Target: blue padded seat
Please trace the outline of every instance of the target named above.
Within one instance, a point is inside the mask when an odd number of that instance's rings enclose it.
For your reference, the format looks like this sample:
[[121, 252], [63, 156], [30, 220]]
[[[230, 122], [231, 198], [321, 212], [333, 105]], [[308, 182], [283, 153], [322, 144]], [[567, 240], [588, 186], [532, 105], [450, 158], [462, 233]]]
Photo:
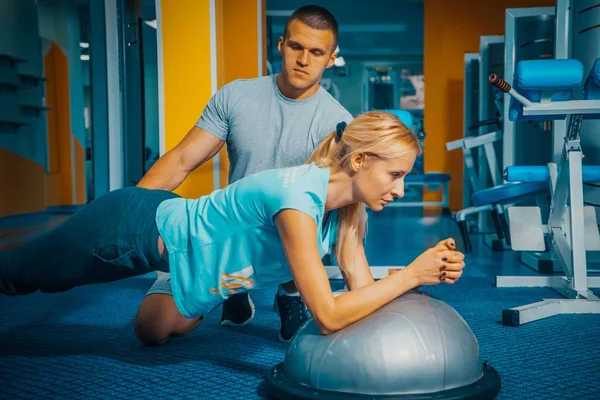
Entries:
[[[551, 91], [551, 101], [567, 101], [572, 99], [572, 89], [580, 85], [583, 79], [583, 65], [578, 60], [570, 59], [550, 59], [546, 60], [526, 60], [518, 63], [515, 73], [513, 86], [516, 91], [534, 103], [541, 100], [543, 91]], [[522, 112], [523, 105], [511, 96], [509, 108], [509, 120], [515, 121], [519, 119], [540, 120], [565, 119], [566, 115], [557, 115], [533, 116], [523, 117]]]
[[472, 203], [476, 206], [480, 206], [490, 204], [494, 204], [517, 198], [526, 195], [549, 190], [549, 186], [548, 182], [526, 182], [524, 183], [511, 183], [490, 188], [474, 192], [472, 196]]
[[597, 58], [591, 69], [588, 77], [586, 81], [584, 92], [584, 99], [589, 100], [600, 100], [600, 58]]
[[[505, 169], [504, 177], [509, 182], [548, 182], [550, 175], [549, 170], [547, 166], [510, 166]], [[585, 182], [600, 182], [600, 166], [586, 166], [588, 165], [582, 167], [582, 180]]]
[[427, 173], [425, 174], [410, 174], [405, 176], [405, 182], [433, 183], [437, 183], [448, 182], [452, 179], [450, 174], [436, 173]]
[[386, 110], [380, 110], [382, 111], [390, 113], [396, 115], [404, 125], [411, 129], [413, 128], [413, 121], [412, 114], [409, 112], [404, 110], [398, 109], [388, 109]]
[[530, 60], [520, 61], [517, 65], [515, 76], [515, 85], [521, 89], [536, 91], [541, 90], [553, 90], [570, 89], [581, 84], [583, 76], [583, 65], [578, 60], [572, 59], [548, 59], [544, 60]]

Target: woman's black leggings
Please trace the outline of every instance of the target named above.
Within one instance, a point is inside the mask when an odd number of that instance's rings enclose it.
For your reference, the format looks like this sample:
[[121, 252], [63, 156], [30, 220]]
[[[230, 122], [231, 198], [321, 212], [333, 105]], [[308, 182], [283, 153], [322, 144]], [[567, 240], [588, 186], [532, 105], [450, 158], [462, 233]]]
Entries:
[[0, 252], [0, 293], [10, 295], [28, 294], [38, 290], [48, 293], [67, 291], [77, 286], [118, 280], [148, 273], [157, 270], [168, 272], [168, 264], [160, 255], [158, 249], [158, 232], [155, 221], [156, 209], [162, 201], [179, 196], [167, 191], [128, 187], [108, 193], [94, 200], [54, 229], [20, 246]]

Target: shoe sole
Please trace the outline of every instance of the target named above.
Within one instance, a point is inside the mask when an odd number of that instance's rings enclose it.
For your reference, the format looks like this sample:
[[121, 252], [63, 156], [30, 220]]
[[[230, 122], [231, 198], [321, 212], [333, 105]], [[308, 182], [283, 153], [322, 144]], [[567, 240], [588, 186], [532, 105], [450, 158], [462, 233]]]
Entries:
[[221, 321], [221, 325], [224, 326], [231, 326], [236, 327], [243, 326], [247, 324], [253, 320], [255, 313], [255, 306], [250, 296], [248, 296], [249, 304], [252, 310], [251, 315], [246, 321], [240, 324], [235, 323], [229, 320], [225, 320]]

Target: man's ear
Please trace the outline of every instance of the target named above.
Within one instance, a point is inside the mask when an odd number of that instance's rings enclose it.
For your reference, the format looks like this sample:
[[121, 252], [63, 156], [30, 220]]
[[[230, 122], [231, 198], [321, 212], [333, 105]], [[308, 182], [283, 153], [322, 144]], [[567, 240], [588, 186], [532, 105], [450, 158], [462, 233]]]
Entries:
[[337, 57], [337, 53], [334, 51], [330, 57], [330, 60], [329, 60], [327, 65], [326, 68], [331, 68], [334, 64]]
[[278, 50], [281, 55], [283, 55], [282, 52], [282, 48], [284, 44], [285, 40], [283, 36], [280, 36], [278, 43]]

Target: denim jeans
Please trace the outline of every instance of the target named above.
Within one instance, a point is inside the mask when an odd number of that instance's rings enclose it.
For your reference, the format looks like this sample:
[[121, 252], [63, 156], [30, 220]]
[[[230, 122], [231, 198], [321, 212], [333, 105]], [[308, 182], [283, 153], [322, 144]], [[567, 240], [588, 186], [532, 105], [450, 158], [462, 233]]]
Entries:
[[50, 232], [43, 234], [20, 246], [0, 252], [0, 293], [11, 295], [29, 294], [38, 290], [45, 293], [62, 292], [78, 286], [120, 280], [157, 270], [169, 272], [168, 262], [160, 256], [158, 249], [158, 232], [155, 221], [156, 209], [162, 201], [179, 196], [167, 191], [128, 187], [108, 193], [95, 199]]

